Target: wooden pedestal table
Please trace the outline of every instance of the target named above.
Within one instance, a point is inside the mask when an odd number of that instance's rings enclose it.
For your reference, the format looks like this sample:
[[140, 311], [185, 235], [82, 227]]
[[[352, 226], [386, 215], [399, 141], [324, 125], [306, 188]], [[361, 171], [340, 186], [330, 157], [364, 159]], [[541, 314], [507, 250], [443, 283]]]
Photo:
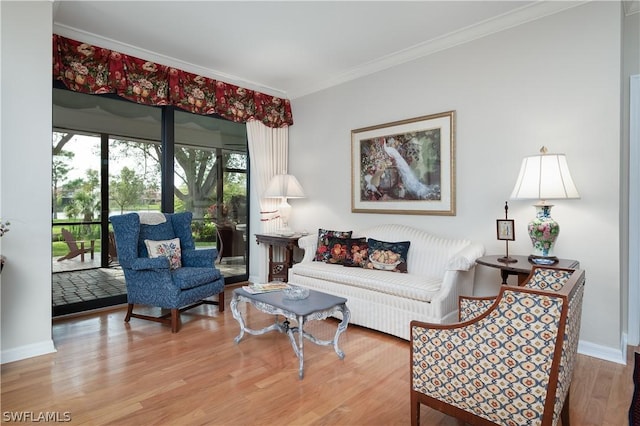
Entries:
[[507, 279], [509, 275], [516, 275], [518, 286], [521, 286], [525, 284], [533, 266], [545, 266], [561, 268], [577, 269], [581, 266], [577, 260], [565, 259], [558, 259], [557, 263], [549, 265], [537, 265], [530, 261], [527, 256], [509, 256], [516, 261], [515, 262], [509, 263], [500, 262], [498, 259], [504, 256], [501, 255], [488, 255], [477, 259], [476, 264], [500, 269], [503, 286], [507, 284]]
[[[256, 234], [256, 240], [258, 244], [264, 244], [268, 245], [268, 282], [277, 281], [288, 282], [288, 271], [293, 264], [293, 251], [296, 246], [301, 234], [297, 234], [290, 236], [284, 236], [276, 234]], [[283, 247], [285, 255], [283, 261], [274, 261], [273, 250], [274, 247]]]

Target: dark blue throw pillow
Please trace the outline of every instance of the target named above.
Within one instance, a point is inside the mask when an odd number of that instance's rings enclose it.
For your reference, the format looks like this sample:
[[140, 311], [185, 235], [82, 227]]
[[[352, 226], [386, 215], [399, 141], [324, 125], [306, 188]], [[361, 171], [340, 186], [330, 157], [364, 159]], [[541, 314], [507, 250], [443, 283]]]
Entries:
[[365, 268], [405, 273], [407, 272], [407, 257], [410, 244], [410, 241], [398, 242], [389, 242], [381, 241], [370, 238], [368, 240], [368, 253], [369, 257]]

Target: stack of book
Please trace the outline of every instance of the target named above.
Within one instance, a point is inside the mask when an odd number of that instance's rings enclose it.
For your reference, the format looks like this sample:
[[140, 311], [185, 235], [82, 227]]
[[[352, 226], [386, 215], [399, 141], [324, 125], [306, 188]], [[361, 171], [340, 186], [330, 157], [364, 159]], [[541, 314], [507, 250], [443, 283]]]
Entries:
[[287, 283], [281, 282], [269, 282], [271, 283], [259, 284], [252, 284], [248, 286], [241, 287], [247, 292], [253, 294], [268, 293], [266, 292], [280, 291], [288, 287]]

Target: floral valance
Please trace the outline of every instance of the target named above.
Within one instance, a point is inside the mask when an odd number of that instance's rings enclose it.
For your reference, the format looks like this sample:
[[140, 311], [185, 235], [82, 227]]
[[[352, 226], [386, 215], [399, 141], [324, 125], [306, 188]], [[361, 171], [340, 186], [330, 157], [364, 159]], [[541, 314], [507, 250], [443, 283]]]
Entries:
[[137, 58], [115, 51], [72, 40], [58, 35], [53, 35], [53, 78], [63, 82], [70, 90], [90, 94], [114, 93], [124, 98], [138, 103], [157, 106], [172, 105], [193, 113], [206, 115], [217, 114], [226, 119], [236, 122], [246, 122], [252, 119], [260, 120], [267, 126], [276, 128], [293, 124], [290, 101], [201, 76], [174, 68]]

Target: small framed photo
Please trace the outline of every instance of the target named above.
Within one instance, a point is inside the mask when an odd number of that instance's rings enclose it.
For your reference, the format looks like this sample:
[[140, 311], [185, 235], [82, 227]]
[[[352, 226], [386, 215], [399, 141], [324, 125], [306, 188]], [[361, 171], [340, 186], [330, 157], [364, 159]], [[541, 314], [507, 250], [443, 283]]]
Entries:
[[497, 222], [497, 240], [508, 240], [515, 241], [514, 224], [514, 220], [508, 219], [499, 219], [495, 222]]

